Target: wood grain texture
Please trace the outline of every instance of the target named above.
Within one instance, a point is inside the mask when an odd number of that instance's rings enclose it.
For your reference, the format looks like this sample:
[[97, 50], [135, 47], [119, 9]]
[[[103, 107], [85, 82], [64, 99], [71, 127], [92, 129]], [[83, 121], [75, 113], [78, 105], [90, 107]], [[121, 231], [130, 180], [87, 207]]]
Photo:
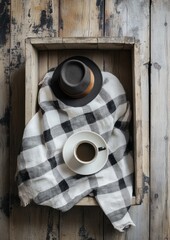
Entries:
[[170, 147], [169, 143], [170, 133], [170, 113], [169, 109], [170, 103], [170, 50], [170, 1], [158, 1], [156, 0], [152, 2], [151, 15], [151, 60], [152, 64], [151, 79], [151, 219], [150, 238], [151, 240], [166, 239], [170, 239]]
[[60, 239], [65, 240], [69, 239], [72, 240], [76, 240], [83, 239], [81, 240], [90, 239], [95, 239], [102, 240], [103, 238], [103, 214], [100, 208], [98, 207], [74, 207], [74, 208], [67, 212], [61, 214], [60, 223]]
[[35, 206], [29, 206], [25, 208], [22, 208], [22, 214], [17, 215], [21, 210], [21, 206], [17, 206], [13, 209], [12, 214], [13, 223], [11, 226], [11, 234], [10, 238], [11, 240], [26, 239], [30, 240], [34, 239], [38, 240], [57, 239], [58, 239], [59, 233], [59, 215], [57, 211], [53, 209], [47, 208], [49, 207], [43, 208], [38, 208], [34, 205]]
[[[21, 142], [23, 130], [25, 125], [25, 75], [25, 49], [26, 51], [25, 42], [26, 38], [35, 36], [36, 37], [53, 37], [58, 35], [58, 1], [47, 0], [35, 1], [29, 1], [15, 0], [11, 2], [11, 38], [10, 59], [11, 81], [11, 89], [12, 93], [11, 100], [11, 112], [12, 110], [10, 125], [11, 125], [10, 140], [11, 145], [10, 150], [10, 206], [12, 210], [10, 217], [10, 227], [8, 231], [10, 237], [7, 239], [15, 239], [19, 240], [28, 239], [45, 239], [55, 239], [58, 235], [56, 227], [59, 215], [57, 211], [55, 212], [48, 208], [42, 208], [39, 206], [29, 206], [25, 209], [18, 206], [19, 200], [16, 198], [17, 194], [17, 189], [15, 179], [16, 164], [17, 154], [18, 154]], [[29, 79], [29, 74], [33, 75], [37, 74], [30, 69], [28, 76]], [[34, 93], [37, 88], [36, 89], [32, 89]]]
[[104, 18], [104, 0], [98, 0], [100, 1], [92, 0], [62, 0], [61, 2], [60, 0], [59, 31], [59, 36], [64, 37], [87, 37], [91, 36], [93, 37], [98, 36], [102, 36], [103, 32]]
[[9, 239], [9, 218], [10, 214], [9, 203], [10, 200], [9, 195], [9, 132], [10, 110], [10, 101], [9, 103], [10, 95], [10, 87], [9, 83], [10, 83], [9, 79], [10, 69], [9, 67], [10, 63], [10, 53], [9, 55], [10, 43], [10, 1], [0, 1], [0, 77], [0, 134], [0, 235], [2, 239], [7, 240]]
[[[136, 227], [128, 230], [125, 236], [125, 239], [132, 239], [137, 240], [149, 239], [149, 196], [148, 192], [149, 170], [149, 96], [148, 92], [149, 86], [148, 84], [149, 80], [148, 70], [149, 56], [149, 14], [150, 4], [148, 0], [136, 1], [118, 1], [107, 0], [105, 3], [105, 36], [109, 36], [120, 37], [125, 36], [134, 37], [140, 41], [140, 62], [141, 82], [142, 110], [142, 120], [143, 124], [142, 129], [142, 142], [144, 151], [143, 153], [143, 166], [144, 176], [143, 180], [144, 188], [144, 196], [145, 198], [142, 205], [137, 207], [132, 207], [130, 210], [131, 215], [136, 225]], [[141, 221], [142, 218], [145, 221]]]

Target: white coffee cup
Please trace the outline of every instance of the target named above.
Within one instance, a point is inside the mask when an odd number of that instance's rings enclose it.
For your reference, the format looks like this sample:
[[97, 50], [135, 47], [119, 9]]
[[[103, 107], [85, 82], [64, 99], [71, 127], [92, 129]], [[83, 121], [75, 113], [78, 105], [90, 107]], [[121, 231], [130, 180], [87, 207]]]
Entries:
[[74, 148], [74, 156], [77, 161], [82, 164], [89, 164], [95, 161], [96, 160], [98, 155], [100, 151], [105, 150], [107, 149], [104, 147], [97, 147], [96, 144], [90, 141], [86, 140], [81, 140]]

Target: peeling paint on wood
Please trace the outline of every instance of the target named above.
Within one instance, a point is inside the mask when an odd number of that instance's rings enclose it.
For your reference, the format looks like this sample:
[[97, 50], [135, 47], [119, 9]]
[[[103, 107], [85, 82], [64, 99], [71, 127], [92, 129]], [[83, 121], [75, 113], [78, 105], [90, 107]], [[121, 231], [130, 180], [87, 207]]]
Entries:
[[[32, 28], [32, 32], [38, 34], [36, 33], [42, 32], [47, 28], [49, 32], [53, 33], [54, 32], [53, 27], [53, 17], [52, 15], [53, 11], [52, 7], [52, 3], [50, 0], [47, 5], [47, 9], [45, 10], [44, 8], [40, 13], [40, 18], [39, 22], [40, 22], [37, 26], [34, 22], [34, 24]], [[30, 10], [29, 8], [28, 16], [30, 16]]]
[[150, 181], [149, 177], [144, 174], [143, 175], [143, 194], [147, 194], [149, 191], [149, 187]]
[[0, 118], [0, 124], [4, 126], [8, 126], [9, 128], [10, 116], [10, 109], [8, 106], [5, 110], [5, 111], [4, 115]]
[[53, 13], [52, 2], [53, 1], [49, 1], [47, 5], [49, 13], [52, 14]]
[[96, 240], [94, 238], [90, 237], [88, 232], [86, 228], [83, 226], [81, 226], [79, 230], [79, 236], [81, 240]]
[[7, 39], [7, 34], [9, 33], [10, 29], [10, 20], [9, 9], [10, 1], [8, 0], [1, 0], [0, 3], [0, 47], [1, 47], [6, 43]]
[[2, 210], [6, 217], [9, 217], [10, 215], [10, 208], [9, 203], [10, 201], [9, 194], [5, 195], [5, 196], [0, 198], [0, 209]]
[[0, 0], [0, 226], [1, 232], [0, 239], [9, 239], [9, 200], [7, 192], [9, 191], [9, 178], [10, 174], [9, 167], [9, 123], [10, 110], [9, 105], [10, 105], [9, 100], [9, 74], [10, 76], [9, 68], [9, 64], [10, 50], [9, 52], [10, 44], [10, 4], [11, 0]]
[[42, 10], [40, 16], [40, 24], [36, 25], [34, 23], [33, 28], [33, 32], [37, 34], [39, 31], [43, 31], [43, 28], [45, 24], [46, 26], [47, 19], [46, 10]]
[[54, 210], [50, 209], [48, 215], [47, 231], [47, 233], [46, 240], [57, 240], [57, 238], [58, 237], [54, 236], [53, 229], [53, 218], [52, 211]]
[[96, 5], [98, 8], [99, 12], [98, 16], [99, 24], [99, 30], [103, 29], [104, 31], [103, 26], [104, 28], [104, 3], [105, 5], [104, 0], [98, 0], [96, 1]]
[[[2, 63], [0, 64], [3, 64], [4, 72], [3, 71], [4, 77], [4, 81], [6, 84], [10, 84], [9, 83], [10, 69], [8, 60], [9, 60], [10, 49], [5, 47], [1, 48], [1, 51], [0, 56], [2, 56], [1, 59]], [[1, 81], [2, 79], [2, 74], [1, 76]]]
[[111, 23], [113, 22], [109, 20], [111, 19], [109, 18], [108, 17], [105, 21], [105, 36], [110, 36], [110, 21]]
[[11, 48], [11, 59], [10, 66], [10, 70], [13, 71], [20, 68], [23, 65], [25, 61], [24, 57], [22, 53], [23, 53], [23, 50], [21, 48], [21, 43], [18, 41], [14, 47], [15, 48]]
[[1, 197], [0, 198], [0, 210], [4, 213], [6, 217], [10, 217], [10, 216], [13, 206], [18, 207], [20, 205], [20, 201], [18, 196], [14, 195], [11, 195], [7, 193], [5, 196]]

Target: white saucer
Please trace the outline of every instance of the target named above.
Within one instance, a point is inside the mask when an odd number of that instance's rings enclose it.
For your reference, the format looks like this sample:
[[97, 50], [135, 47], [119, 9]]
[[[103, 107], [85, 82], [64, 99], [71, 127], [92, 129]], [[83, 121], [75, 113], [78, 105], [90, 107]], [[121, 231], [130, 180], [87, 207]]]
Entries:
[[[88, 175], [93, 174], [101, 170], [104, 166], [107, 161], [108, 157], [108, 150], [107, 145], [104, 139], [98, 134], [94, 132], [90, 131], [80, 131], [70, 136], [65, 143], [63, 149], [62, 154], [63, 152], [63, 158], [67, 166], [74, 172], [78, 174], [84, 175]], [[100, 147], [104, 147], [105, 149], [106, 150], [99, 151], [96, 160], [88, 164], [82, 164], [75, 159], [74, 154], [74, 148], [80, 141], [84, 141], [85, 140], [90, 141], [94, 143], [98, 148]]]

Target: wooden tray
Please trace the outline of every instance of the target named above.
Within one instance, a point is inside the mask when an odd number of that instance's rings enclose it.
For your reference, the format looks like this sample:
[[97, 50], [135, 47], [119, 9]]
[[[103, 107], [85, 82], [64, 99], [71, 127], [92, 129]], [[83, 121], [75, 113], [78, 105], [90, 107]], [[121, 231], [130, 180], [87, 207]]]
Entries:
[[[125, 37], [127, 38], [32, 38], [26, 39], [26, 79], [25, 112], [25, 124], [29, 121], [36, 112], [37, 106], [37, 102], [38, 84], [42, 79], [45, 74], [50, 68], [55, 67], [66, 58], [76, 55], [81, 55], [89, 57], [95, 61], [102, 70], [111, 72], [118, 77], [124, 87], [127, 94], [127, 97], [131, 104], [133, 115], [133, 119], [130, 131], [133, 138], [134, 164], [135, 164], [135, 174], [134, 195], [132, 199], [132, 204], [139, 204], [142, 202], [143, 194], [143, 151], [144, 151], [142, 143], [142, 115], [141, 108], [142, 104], [141, 87], [140, 72], [139, 49], [139, 42], [132, 38]], [[91, 206], [98, 205], [93, 197], [85, 197], [76, 205]]]

